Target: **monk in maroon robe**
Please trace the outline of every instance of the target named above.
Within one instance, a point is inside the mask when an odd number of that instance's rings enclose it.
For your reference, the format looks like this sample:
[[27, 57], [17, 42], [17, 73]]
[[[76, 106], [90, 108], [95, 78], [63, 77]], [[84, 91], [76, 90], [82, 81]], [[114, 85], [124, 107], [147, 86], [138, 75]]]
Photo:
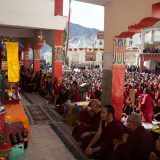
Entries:
[[85, 151], [85, 153], [88, 157], [89, 156], [94, 159], [105, 160], [113, 159], [111, 158], [114, 157], [114, 152], [115, 148], [117, 145], [117, 143], [121, 142], [123, 134], [125, 132], [123, 124], [119, 121], [114, 119], [114, 109], [112, 106], [108, 105], [104, 106], [106, 107], [102, 107], [101, 120], [102, 120], [100, 124], [99, 128], [95, 135], [90, 142], [87, 147]]
[[89, 103], [89, 107], [91, 108], [90, 112], [88, 109], [84, 109], [80, 114], [80, 124], [73, 129], [72, 135], [77, 141], [81, 141], [83, 139], [88, 136], [93, 135], [95, 134], [99, 126], [101, 118], [101, 102], [98, 100], [93, 100]]
[[145, 94], [142, 100], [141, 106], [140, 110], [141, 108], [143, 119], [143, 121], [148, 122], [152, 122], [153, 110], [153, 99], [151, 95], [150, 96], [149, 91], [147, 88], [145, 91]]
[[71, 86], [70, 94], [69, 98], [71, 101], [72, 102], [78, 102], [82, 101], [82, 95], [80, 91], [79, 90], [78, 85], [76, 81], [74, 81]]
[[117, 157], [114, 159], [117, 160], [148, 160], [149, 158], [150, 153], [154, 151], [154, 141], [152, 135], [142, 126], [142, 122], [141, 117], [139, 114], [133, 113], [129, 116], [128, 121], [128, 126], [131, 132], [132, 132], [131, 135], [124, 135], [123, 138], [123, 144], [119, 146], [116, 152], [117, 152]]
[[62, 80], [59, 78], [55, 78], [55, 82], [54, 82], [52, 91], [51, 92], [52, 98], [52, 102], [55, 107], [57, 100], [59, 96], [60, 91], [63, 87]]

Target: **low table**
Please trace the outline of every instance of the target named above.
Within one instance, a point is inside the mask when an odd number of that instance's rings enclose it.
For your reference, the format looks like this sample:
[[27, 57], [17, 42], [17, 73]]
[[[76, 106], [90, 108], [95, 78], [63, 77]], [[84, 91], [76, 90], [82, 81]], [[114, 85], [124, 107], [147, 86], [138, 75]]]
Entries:
[[66, 124], [68, 124], [70, 126], [74, 126], [76, 123], [77, 122], [79, 121], [79, 116], [81, 111], [87, 107], [89, 103], [89, 101], [84, 101], [82, 102], [68, 103], [66, 108], [67, 108], [65, 120]]

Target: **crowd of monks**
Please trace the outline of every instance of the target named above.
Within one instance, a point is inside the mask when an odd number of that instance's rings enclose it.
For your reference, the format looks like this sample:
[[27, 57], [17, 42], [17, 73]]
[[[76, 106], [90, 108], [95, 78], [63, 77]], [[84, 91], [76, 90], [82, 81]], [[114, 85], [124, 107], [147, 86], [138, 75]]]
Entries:
[[142, 126], [142, 115], [134, 112], [129, 115], [127, 121], [127, 125], [124, 125], [120, 120], [116, 120], [114, 116], [114, 110], [113, 106], [109, 105], [102, 105], [100, 101], [95, 99], [89, 103], [88, 107], [81, 112], [80, 117], [80, 122], [73, 130], [72, 135], [81, 145], [81, 147], [84, 152], [90, 159], [101, 160], [158, 160], [158, 156], [159, 156], [158, 152], [160, 151], [160, 141], [158, 138], [156, 141], [156, 146], [152, 134]]
[[134, 111], [142, 114], [143, 121], [149, 122], [153, 122], [152, 121], [153, 118], [159, 121], [160, 121], [160, 77], [157, 75], [153, 73], [145, 73], [133, 72], [130, 72], [126, 73], [126, 79], [124, 87], [125, 87], [124, 98], [124, 113], [126, 113], [128, 115], [132, 112]]
[[81, 145], [81, 147], [84, 152], [90, 159], [105, 160], [158, 160], [160, 151], [160, 139], [155, 140], [149, 131], [142, 126], [142, 122], [147, 122], [152, 123], [152, 120], [160, 121], [160, 79], [159, 74], [150, 72], [144, 73], [140, 73], [137, 68], [127, 68], [124, 87], [124, 103], [123, 116], [127, 116], [127, 123], [123, 124], [121, 120], [116, 120], [114, 116], [114, 107], [110, 105], [101, 105], [102, 83], [102, 72], [100, 68], [80, 66], [76, 71], [74, 66], [71, 70], [64, 72], [63, 79], [55, 79], [53, 85], [50, 74], [42, 73], [37, 73], [36, 75], [30, 70], [23, 70], [21, 73], [21, 86], [24, 90], [37, 92], [41, 94], [47, 94], [51, 96], [50, 101], [54, 106], [58, 105], [62, 105], [67, 102], [79, 102], [87, 100], [90, 100], [88, 107], [82, 110], [79, 117], [79, 122], [73, 129], [72, 135]]

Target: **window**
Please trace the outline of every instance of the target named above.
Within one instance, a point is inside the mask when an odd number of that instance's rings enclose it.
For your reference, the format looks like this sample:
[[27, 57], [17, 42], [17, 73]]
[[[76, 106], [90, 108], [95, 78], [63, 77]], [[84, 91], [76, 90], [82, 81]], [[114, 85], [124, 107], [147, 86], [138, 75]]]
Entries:
[[102, 45], [102, 42], [99, 42], [99, 45]]

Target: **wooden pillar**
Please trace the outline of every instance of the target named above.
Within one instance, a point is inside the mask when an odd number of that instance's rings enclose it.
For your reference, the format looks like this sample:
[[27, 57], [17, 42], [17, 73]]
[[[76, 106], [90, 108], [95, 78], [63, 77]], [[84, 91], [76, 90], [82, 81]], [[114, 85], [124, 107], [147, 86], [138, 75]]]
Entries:
[[114, 54], [112, 70], [112, 105], [114, 106], [115, 110], [115, 117], [118, 119], [122, 118], [121, 117], [124, 105], [123, 106], [124, 93], [124, 89], [125, 71], [125, 65], [126, 47], [126, 39], [115, 38], [114, 41], [113, 50]]

